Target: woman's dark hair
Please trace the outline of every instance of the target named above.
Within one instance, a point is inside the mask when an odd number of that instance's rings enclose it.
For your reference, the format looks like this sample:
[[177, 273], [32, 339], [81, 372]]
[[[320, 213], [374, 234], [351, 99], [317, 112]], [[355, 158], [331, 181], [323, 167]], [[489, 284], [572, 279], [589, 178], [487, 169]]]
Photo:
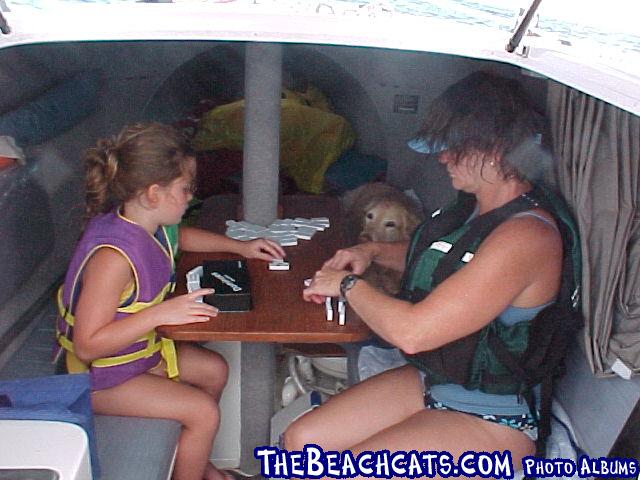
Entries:
[[116, 137], [100, 139], [95, 147], [89, 149], [85, 154], [86, 182], [86, 212], [88, 217], [107, 212], [116, 206], [131, 199], [141, 191], [154, 184], [167, 185], [184, 173], [186, 162], [191, 154], [185, 137], [172, 127], [157, 123], [135, 124], [125, 127]]
[[[538, 145], [541, 131], [542, 117], [535, 109], [520, 83], [516, 80], [503, 77], [493, 73], [481, 71], [471, 74], [449, 87], [433, 101], [427, 112], [421, 129], [418, 134], [433, 149], [446, 148], [456, 162], [467, 154], [475, 152], [486, 155], [495, 154], [501, 158], [500, 168], [504, 177], [530, 177], [531, 165], [521, 165], [521, 161], [532, 163], [530, 156], [521, 154], [522, 150], [531, 151], [533, 145]], [[539, 164], [534, 170], [540, 170]]]

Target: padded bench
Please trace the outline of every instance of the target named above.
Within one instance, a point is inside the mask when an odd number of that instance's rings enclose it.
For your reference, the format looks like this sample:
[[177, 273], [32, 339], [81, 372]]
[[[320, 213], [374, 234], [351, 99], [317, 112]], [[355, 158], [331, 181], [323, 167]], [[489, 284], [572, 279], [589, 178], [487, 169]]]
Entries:
[[[101, 471], [100, 480], [168, 480], [171, 475], [175, 451], [181, 430], [180, 423], [172, 420], [100, 415], [95, 415], [96, 440]], [[54, 366], [51, 362], [52, 347], [54, 339], [54, 325], [55, 311], [53, 305], [48, 305], [35, 321], [37, 325], [17, 351], [0, 370], [0, 380], [7, 380], [17, 378], [27, 378], [54, 374]]]

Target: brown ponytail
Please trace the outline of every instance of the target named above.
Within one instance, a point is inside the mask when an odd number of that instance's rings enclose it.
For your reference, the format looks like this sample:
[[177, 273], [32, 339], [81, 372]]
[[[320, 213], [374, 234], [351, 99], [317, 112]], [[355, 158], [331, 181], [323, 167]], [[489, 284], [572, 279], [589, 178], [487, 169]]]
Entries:
[[96, 147], [88, 149], [85, 155], [86, 179], [86, 212], [88, 217], [107, 212], [117, 206], [133, 198], [141, 191], [154, 184], [166, 185], [183, 174], [186, 161], [190, 155], [185, 137], [172, 127], [157, 123], [135, 124], [125, 127], [116, 137], [98, 140]]

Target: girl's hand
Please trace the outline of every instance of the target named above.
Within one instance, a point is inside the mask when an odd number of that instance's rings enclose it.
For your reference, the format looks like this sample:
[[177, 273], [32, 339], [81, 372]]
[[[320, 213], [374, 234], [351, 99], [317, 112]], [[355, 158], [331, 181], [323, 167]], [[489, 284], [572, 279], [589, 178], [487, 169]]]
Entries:
[[286, 255], [283, 248], [278, 244], [269, 240], [260, 238], [254, 240], [243, 242], [239, 253], [246, 258], [253, 258], [268, 261], [276, 259], [283, 259]]
[[197, 299], [206, 295], [213, 293], [215, 289], [199, 289], [193, 292], [175, 297], [165, 301], [153, 307], [153, 313], [158, 325], [181, 325], [191, 323], [206, 322], [212, 317], [217, 316], [218, 309], [206, 303], [196, 302]]
[[371, 248], [366, 244], [359, 244], [345, 249], [341, 249], [336, 252], [333, 257], [328, 260], [324, 263], [323, 268], [327, 267], [336, 270], [340, 270], [349, 269], [352, 273], [360, 275], [370, 266], [375, 255]]
[[340, 293], [340, 284], [343, 278], [351, 272], [344, 270], [338, 270], [330, 267], [324, 266], [321, 270], [317, 271], [314, 276], [310, 285], [303, 290], [303, 299], [306, 301], [312, 301], [316, 303], [323, 303], [326, 297], [337, 297]]

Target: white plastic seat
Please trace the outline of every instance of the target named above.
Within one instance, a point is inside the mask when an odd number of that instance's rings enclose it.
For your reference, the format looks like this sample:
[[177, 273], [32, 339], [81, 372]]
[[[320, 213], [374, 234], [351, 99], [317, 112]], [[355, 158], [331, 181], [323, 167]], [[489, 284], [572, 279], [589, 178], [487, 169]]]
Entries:
[[92, 480], [89, 453], [88, 439], [84, 429], [74, 424], [63, 422], [32, 420], [0, 420], [0, 469], [49, 469], [55, 471], [59, 476], [60, 480]]

